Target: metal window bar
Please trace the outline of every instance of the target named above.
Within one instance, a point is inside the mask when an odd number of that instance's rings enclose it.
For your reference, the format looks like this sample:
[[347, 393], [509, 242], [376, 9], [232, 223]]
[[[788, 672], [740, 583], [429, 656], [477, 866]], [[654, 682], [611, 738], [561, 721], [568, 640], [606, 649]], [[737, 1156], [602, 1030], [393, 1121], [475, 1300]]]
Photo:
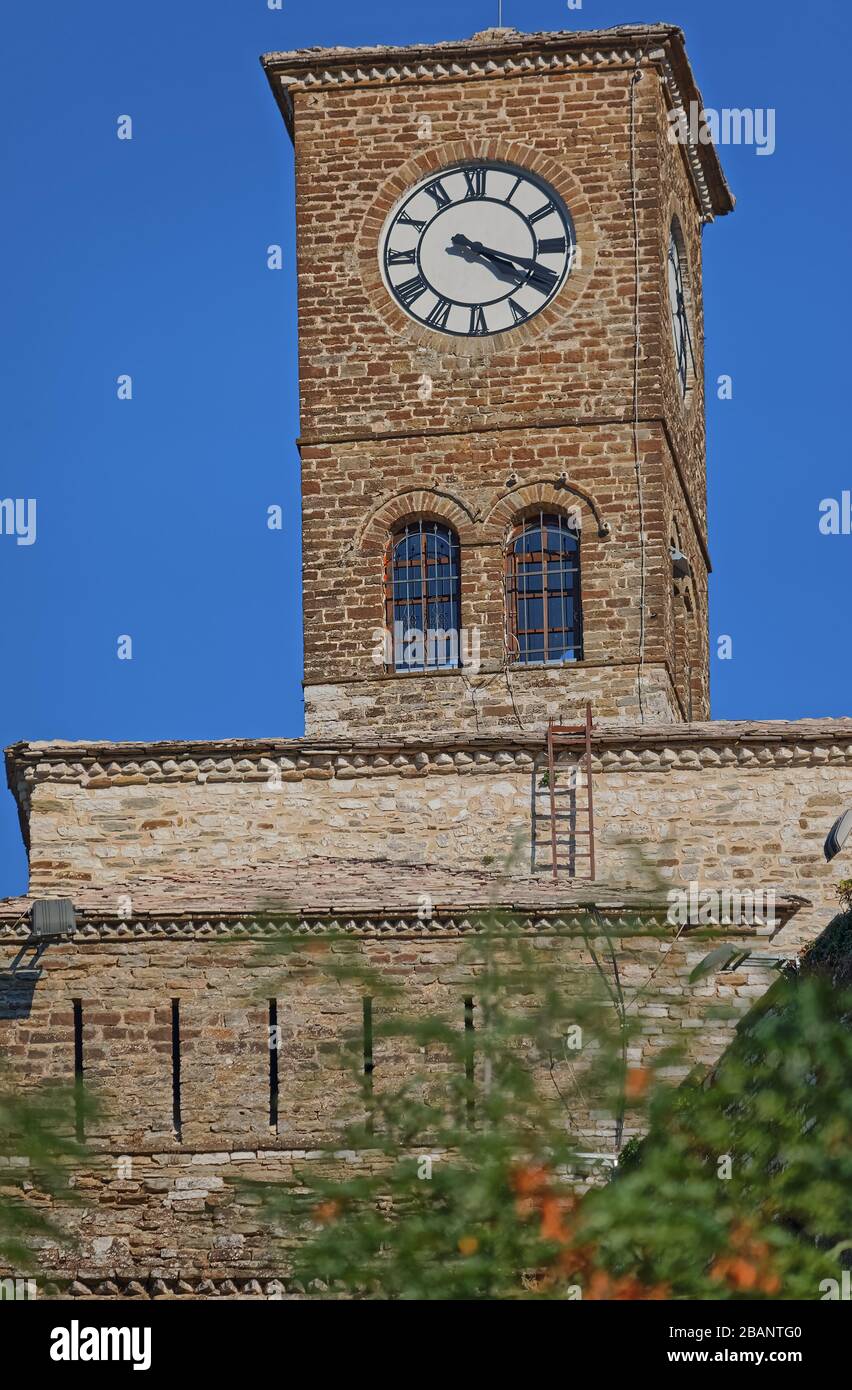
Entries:
[[[587, 793], [586, 802], [587, 830], [579, 829], [576, 824], [576, 807], [569, 812], [569, 839], [574, 842], [578, 836], [588, 840], [588, 850], [582, 851], [572, 842], [570, 850], [570, 868], [574, 871], [576, 859], [589, 859], [589, 880], [594, 883], [596, 876], [593, 791], [592, 780], [592, 739], [593, 725], [591, 704], [587, 703], [584, 725], [559, 725], [550, 719], [547, 734], [547, 754], [552, 872], [554, 882], [558, 881], [558, 853], [556, 787], [557, 766], [556, 749], [560, 747], [582, 748], [582, 756], [577, 765], [584, 767]], [[569, 876], [576, 876], [572, 871]]]
[[582, 659], [582, 617], [581, 608], [579, 535], [563, 514], [541, 512], [527, 519], [510, 537], [506, 558], [507, 615], [510, 641], [518, 664], [547, 664]]
[[[450, 527], [420, 519], [407, 524], [392, 535], [385, 566], [386, 624], [392, 635], [393, 669], [397, 671], [443, 669], [460, 666], [460, 549], [457, 536]], [[419, 631], [423, 645], [423, 661], [406, 661], [397, 643], [397, 623], [402, 633]], [[437, 632], [446, 634], [451, 644], [450, 652], [438, 650]]]

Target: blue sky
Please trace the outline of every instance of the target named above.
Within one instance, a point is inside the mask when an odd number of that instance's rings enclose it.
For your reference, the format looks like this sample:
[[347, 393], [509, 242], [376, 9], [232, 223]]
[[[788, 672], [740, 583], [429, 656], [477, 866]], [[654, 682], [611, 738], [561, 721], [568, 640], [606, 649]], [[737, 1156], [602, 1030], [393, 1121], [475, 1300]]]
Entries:
[[[37, 498], [37, 543], [26, 547], [0, 534], [3, 613], [0, 743], [26, 738], [192, 738], [301, 734], [299, 534], [292, 162], [289, 141], [257, 60], [261, 51], [319, 44], [401, 43], [463, 37], [497, 22], [497, 0], [434, 0], [422, 7], [386, 0], [267, 8], [267, 0], [90, 0], [82, 5], [44, 0], [12, 7], [5, 19], [2, 84], [6, 352], [0, 403], [0, 497]], [[851, 23], [846, 5], [809, 7], [779, 0], [674, 0], [668, 5], [590, 0], [571, 10], [563, 0], [505, 0], [503, 22], [525, 30], [602, 27], [628, 21], [680, 23], [708, 106], [775, 108], [778, 150], [767, 158], [744, 146], [721, 151], [739, 208], [704, 234], [708, 377], [733, 376], [733, 400], [709, 399], [710, 541], [714, 563], [710, 634], [733, 637], [733, 660], [713, 663], [713, 715], [720, 719], [852, 714], [846, 592], [852, 537], [819, 533], [819, 501], [852, 488], [849, 444], [840, 426], [848, 401], [849, 243], [845, 91]], [[26, 866], [11, 794], [0, 793], [0, 896], [25, 889]], [[266, 269], [268, 244], [284, 247], [283, 271]], [[116, 399], [116, 377], [133, 375], [133, 401]], [[117, 660], [117, 638], [132, 635], [133, 661]], [[133, 116], [133, 141], [118, 141], [115, 122]], [[283, 507], [283, 531], [265, 526], [271, 504]]]

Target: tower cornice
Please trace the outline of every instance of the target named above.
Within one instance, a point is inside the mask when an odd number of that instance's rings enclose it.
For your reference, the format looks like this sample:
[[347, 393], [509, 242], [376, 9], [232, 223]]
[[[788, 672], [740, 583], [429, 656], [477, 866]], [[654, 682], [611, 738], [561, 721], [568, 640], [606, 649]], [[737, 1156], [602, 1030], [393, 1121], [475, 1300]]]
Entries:
[[[658, 24], [621, 26], [603, 30], [553, 32], [525, 34], [513, 29], [489, 29], [468, 39], [427, 45], [314, 48], [264, 54], [260, 59], [292, 137], [295, 124], [294, 93], [325, 89], [539, 77], [544, 73], [649, 67], [657, 69], [672, 110], [686, 116], [695, 103], [702, 110], [703, 102], [687, 56], [683, 31], [674, 25]], [[735, 203], [713, 144], [703, 144], [690, 133], [683, 148], [705, 220], [731, 212]], [[691, 129], [688, 119], [682, 123], [685, 130]]]

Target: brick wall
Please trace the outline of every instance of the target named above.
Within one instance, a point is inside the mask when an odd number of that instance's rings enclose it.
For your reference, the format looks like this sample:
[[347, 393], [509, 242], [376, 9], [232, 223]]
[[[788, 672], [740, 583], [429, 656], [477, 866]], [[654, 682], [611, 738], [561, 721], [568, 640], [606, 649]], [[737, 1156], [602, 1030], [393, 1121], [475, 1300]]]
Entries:
[[[407, 727], [411, 698], [395, 676], [376, 689], [372, 633], [383, 620], [383, 557], [393, 523], [423, 513], [451, 521], [462, 539], [462, 625], [477, 621], [486, 674], [506, 663], [501, 547], [524, 504], [523, 485], [534, 481], [552, 506], [583, 506], [583, 494], [596, 500], [612, 531], [602, 544], [585, 514], [582, 551], [585, 663], [560, 670], [565, 718], [594, 689], [600, 718], [648, 717], [622, 667], [638, 662], [642, 590], [634, 439], [635, 261], [638, 248], [640, 361], [637, 385], [645, 534], [644, 636], [655, 719], [708, 716], [707, 584], [700, 214], [681, 147], [670, 143], [660, 76], [652, 65], [634, 85], [632, 64], [616, 70], [554, 73], [490, 81], [295, 91], [303, 482], [305, 654], [309, 734], [350, 731], [348, 701], [374, 700], [370, 717], [375, 728]], [[557, 187], [574, 216], [582, 259], [552, 306], [515, 334], [471, 344], [426, 331], [395, 307], [381, 284], [376, 250], [385, 217], [401, 193], [424, 174], [464, 157], [507, 159], [535, 170]], [[669, 231], [674, 214], [682, 225], [698, 373], [685, 403], [676, 384], [666, 272]], [[667, 551], [675, 519], [695, 576], [690, 615], [677, 639]], [[420, 709], [436, 701], [459, 728], [472, 728], [470, 695], [459, 682], [417, 702]], [[521, 677], [527, 718], [540, 726], [557, 702], [553, 685]], [[479, 727], [501, 727], [505, 719], [485, 699]], [[335, 706], [316, 688], [325, 682], [342, 692]]]

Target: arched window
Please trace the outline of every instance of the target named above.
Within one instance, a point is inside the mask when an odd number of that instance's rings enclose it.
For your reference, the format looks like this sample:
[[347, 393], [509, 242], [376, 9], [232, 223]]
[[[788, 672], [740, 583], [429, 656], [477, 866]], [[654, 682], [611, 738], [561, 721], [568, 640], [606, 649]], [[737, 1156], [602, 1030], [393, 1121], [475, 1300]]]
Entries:
[[510, 535], [507, 553], [507, 606], [510, 641], [515, 660], [522, 664], [558, 663], [582, 659], [582, 621], [580, 587], [580, 537], [576, 522], [563, 514], [542, 511], [525, 519]]
[[459, 667], [460, 593], [460, 552], [457, 534], [446, 524], [420, 518], [404, 525], [391, 536], [386, 573], [386, 621], [392, 636], [392, 668], [397, 671], [443, 669]]

